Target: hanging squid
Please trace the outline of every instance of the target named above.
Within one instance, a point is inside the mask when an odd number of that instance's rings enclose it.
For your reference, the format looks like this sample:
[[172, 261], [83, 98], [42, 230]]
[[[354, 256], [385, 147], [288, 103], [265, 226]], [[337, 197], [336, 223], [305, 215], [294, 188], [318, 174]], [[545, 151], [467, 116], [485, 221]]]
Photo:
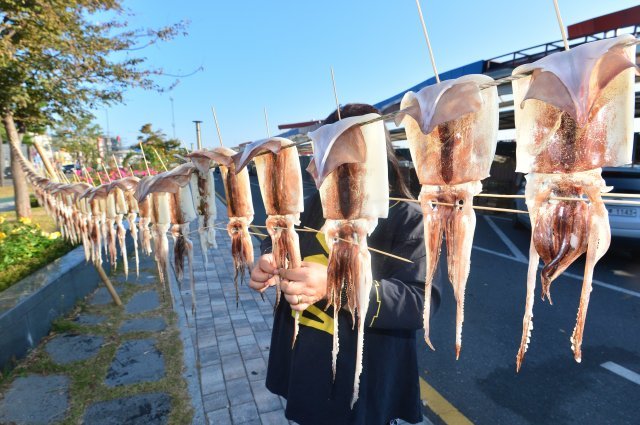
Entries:
[[[532, 331], [533, 302], [539, 258], [543, 260], [544, 266], [541, 272], [542, 296], [551, 302], [550, 283], [581, 255], [586, 252], [585, 271], [576, 324], [570, 340], [575, 360], [580, 363], [583, 334], [595, 265], [608, 249], [610, 241], [608, 214], [600, 194], [609, 190], [601, 176], [601, 167], [622, 165], [631, 162], [633, 136], [635, 49], [635, 38], [629, 34], [614, 38], [585, 44], [568, 51], [554, 54], [533, 63], [515, 68], [513, 74], [531, 74], [513, 82], [517, 147], [517, 171], [527, 173], [526, 200], [531, 220], [532, 228], [525, 312], [523, 320], [523, 332], [517, 358], [517, 370], [521, 367]], [[581, 201], [555, 200], [549, 197], [583, 198]]]
[[155, 243], [155, 255], [161, 280], [164, 284], [164, 278], [168, 257], [168, 247], [167, 232], [170, 231], [174, 240], [174, 266], [178, 281], [182, 281], [184, 273], [184, 256], [187, 255], [192, 288], [192, 297], [194, 297], [194, 283], [192, 263], [192, 243], [189, 238], [189, 222], [196, 218], [192, 195], [189, 183], [195, 168], [194, 164], [186, 163], [171, 170], [140, 181], [135, 196], [139, 203], [143, 203], [149, 194], [153, 194], [153, 200], [151, 204], [151, 220]]
[[402, 122], [405, 126], [411, 154], [421, 186], [420, 201], [424, 219], [426, 262], [425, 296], [423, 319], [426, 343], [434, 350], [430, 337], [429, 326], [432, 284], [437, 267], [444, 234], [446, 237], [448, 276], [453, 287], [456, 304], [456, 332], [455, 345], [456, 359], [459, 358], [461, 348], [465, 290], [470, 267], [470, 258], [476, 222], [472, 198], [482, 190], [481, 180], [488, 177], [497, 142], [498, 120], [498, 103], [497, 88], [493, 86], [483, 89], [479, 86], [493, 82], [492, 78], [482, 75], [468, 75], [454, 80], [447, 80], [424, 88], [417, 93], [409, 92], [405, 94], [400, 107], [407, 112], [399, 115], [395, 123]]
[[[275, 137], [254, 142], [247, 146], [243, 152], [235, 156], [236, 170], [241, 171], [253, 158], [256, 168], [259, 185], [267, 216], [266, 223], [267, 230], [272, 240], [272, 250], [277, 268], [299, 268], [302, 262], [298, 237], [293, 225], [300, 225], [300, 215], [304, 207], [304, 200], [302, 186], [302, 176], [297, 149], [289, 139]], [[294, 318], [294, 329], [293, 344], [297, 337], [299, 326], [299, 312], [296, 311]], [[279, 303], [281, 295], [279, 280], [276, 285], [276, 309]]]
[[136, 275], [139, 275], [138, 233], [136, 225], [136, 220], [139, 210], [138, 203], [134, 196], [135, 191], [140, 180], [138, 177], [130, 176], [116, 180], [110, 184], [110, 190], [115, 194], [116, 202], [116, 211], [118, 215], [116, 221], [118, 232], [118, 238], [123, 258], [125, 275], [128, 275], [128, 265], [125, 240], [126, 236], [126, 231], [122, 223], [123, 217], [126, 213], [129, 230], [133, 239], [134, 247], [136, 270]]
[[[386, 218], [388, 213], [389, 191], [387, 168], [386, 137], [384, 123], [380, 121], [360, 126], [359, 124], [379, 117], [378, 113], [346, 118], [335, 123], [326, 125], [309, 134], [314, 143], [314, 157], [307, 170], [312, 174], [319, 189], [325, 222], [322, 229], [329, 249], [327, 276], [327, 307], [333, 307], [334, 321], [332, 360], [333, 377], [335, 381], [337, 357], [339, 351], [338, 316], [340, 309], [344, 308], [351, 313], [354, 327], [357, 323], [357, 346], [352, 408], [358, 398], [364, 346], [365, 318], [368, 310], [369, 296], [373, 283], [370, 257], [366, 237], [375, 229], [379, 218]], [[347, 305], [343, 306], [341, 300], [344, 293]]]
[[211, 168], [211, 161], [214, 156], [211, 152], [203, 151], [195, 151], [187, 155], [196, 167], [196, 172], [192, 175], [190, 184], [196, 210], [198, 217], [198, 226], [199, 238], [205, 264], [208, 264], [208, 257], [207, 253], [210, 248], [217, 248], [215, 236], [216, 203], [215, 196], [215, 189], [213, 171]]
[[138, 204], [139, 215], [138, 226], [138, 231], [139, 241], [142, 251], [147, 255], [151, 255], [152, 251], [152, 247], [151, 243], [152, 237], [152, 232], [150, 227], [152, 224], [153, 194], [149, 192], [143, 200], [139, 200], [138, 193], [147, 190], [145, 188], [153, 177], [151, 176], [145, 176], [139, 181], [134, 194], [134, 198]]
[[[117, 249], [116, 244], [118, 231], [116, 224], [119, 216], [120, 218], [120, 226], [122, 215], [117, 213], [116, 206], [116, 194], [114, 190], [110, 192], [110, 188], [109, 184], [105, 184], [106, 200], [106, 207], [104, 224], [106, 229], [106, 237], [110, 262], [114, 272], [117, 268]], [[126, 262], [126, 258], [122, 259]], [[127, 270], [126, 265], [124, 270]]]
[[106, 187], [102, 184], [101, 186], [89, 188], [85, 193], [81, 195], [80, 199], [85, 199], [90, 208], [90, 234], [92, 249], [92, 260], [94, 264], [102, 264], [102, 247], [105, 240], [105, 231], [106, 197]]
[[244, 169], [237, 172], [233, 158], [236, 152], [230, 149], [220, 147], [211, 151], [212, 157], [219, 165], [227, 202], [227, 210], [229, 222], [226, 228], [231, 239], [231, 247], [234, 264], [234, 283], [236, 290], [236, 303], [239, 303], [238, 276], [243, 282], [245, 270], [250, 270], [253, 265], [254, 255], [251, 237], [248, 231], [248, 227], [252, 221], [254, 212], [248, 171]]

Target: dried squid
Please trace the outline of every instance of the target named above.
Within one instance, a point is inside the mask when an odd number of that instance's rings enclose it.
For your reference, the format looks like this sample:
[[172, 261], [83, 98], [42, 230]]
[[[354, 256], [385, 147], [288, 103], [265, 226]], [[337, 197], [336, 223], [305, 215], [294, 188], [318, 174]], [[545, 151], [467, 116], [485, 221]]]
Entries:
[[236, 290], [236, 303], [239, 303], [238, 276], [243, 280], [245, 271], [250, 270], [253, 265], [254, 257], [252, 241], [248, 229], [254, 215], [248, 170], [244, 169], [237, 172], [233, 158], [236, 152], [227, 148], [216, 148], [211, 152], [213, 160], [219, 164], [221, 175], [223, 181], [227, 203], [227, 210], [229, 222], [226, 228], [231, 239], [231, 247], [234, 264], [234, 283]]
[[116, 208], [118, 215], [117, 223], [118, 229], [118, 236], [124, 260], [125, 268], [125, 274], [128, 275], [128, 265], [126, 255], [126, 246], [125, 242], [126, 232], [122, 224], [123, 215], [127, 213], [127, 219], [129, 230], [133, 239], [134, 247], [136, 270], [136, 275], [139, 275], [138, 231], [136, 224], [136, 220], [139, 210], [138, 203], [134, 196], [134, 194], [140, 180], [138, 177], [130, 176], [113, 181], [110, 185], [110, 190], [114, 191], [116, 196]]
[[[517, 147], [517, 170], [527, 174], [526, 200], [531, 220], [532, 228], [526, 302], [521, 343], [517, 356], [517, 370], [521, 367], [532, 331], [533, 302], [539, 258], [543, 260], [544, 266], [541, 272], [542, 296], [550, 300], [550, 283], [582, 254], [586, 252], [586, 263], [576, 325], [570, 340], [575, 360], [580, 363], [582, 340], [595, 263], [606, 253], [610, 243], [610, 231], [607, 212], [600, 194], [609, 190], [601, 176], [601, 167], [622, 165], [631, 161], [634, 104], [635, 38], [628, 34], [616, 38], [589, 43], [564, 52], [553, 54], [533, 63], [515, 68], [514, 74], [531, 74], [513, 82]], [[582, 198], [581, 201], [555, 200], [550, 197]]]
[[[365, 322], [373, 280], [366, 236], [375, 229], [379, 218], [386, 218], [388, 213], [389, 188], [387, 169], [386, 136], [384, 123], [380, 121], [364, 125], [358, 125], [380, 116], [373, 113], [360, 116], [346, 118], [335, 123], [326, 125], [309, 134], [314, 143], [314, 157], [308, 169], [314, 177], [316, 184], [319, 188], [325, 222], [322, 229], [329, 248], [329, 256], [327, 274], [327, 288], [328, 306], [333, 307], [334, 323], [332, 361], [332, 372], [335, 381], [337, 357], [339, 351], [338, 314], [343, 307], [350, 312], [355, 327], [357, 322], [357, 344], [353, 395], [351, 403], [352, 408], [358, 398], [364, 346], [364, 334]], [[346, 295], [346, 307], [341, 304], [342, 293]]]
[[187, 255], [192, 287], [192, 297], [194, 297], [193, 288], [194, 282], [192, 268], [192, 243], [189, 238], [189, 222], [196, 218], [189, 182], [195, 169], [194, 164], [186, 163], [171, 170], [140, 181], [135, 196], [139, 203], [143, 203], [149, 194], [153, 194], [153, 199], [151, 205], [151, 220], [155, 243], [155, 257], [158, 265], [161, 281], [164, 282], [164, 275], [168, 259], [168, 245], [167, 232], [170, 231], [174, 241], [174, 266], [178, 281], [182, 281], [184, 273], [184, 256]]
[[448, 276], [453, 287], [456, 304], [456, 359], [459, 358], [461, 348], [465, 290], [470, 267], [470, 258], [476, 222], [472, 198], [482, 190], [481, 180], [488, 177], [497, 142], [498, 120], [498, 104], [497, 87], [489, 85], [493, 80], [485, 75], [467, 75], [454, 80], [449, 80], [424, 88], [417, 93], [409, 92], [405, 94], [400, 107], [407, 112], [400, 114], [397, 121], [405, 125], [412, 158], [422, 189], [419, 197], [424, 218], [426, 261], [425, 297], [423, 318], [426, 343], [434, 350], [429, 335], [430, 302], [432, 283], [439, 259], [443, 236], [446, 235]]
[[205, 263], [208, 264], [208, 249], [217, 247], [215, 236], [216, 203], [213, 170], [211, 167], [211, 161], [214, 155], [207, 151], [195, 151], [187, 155], [196, 167], [196, 172], [192, 175], [190, 184], [196, 210], [198, 217], [198, 229], [201, 248]]
[[[236, 164], [236, 170], [241, 171], [253, 158], [256, 168], [259, 185], [267, 216], [266, 223], [267, 230], [272, 240], [272, 250], [277, 269], [298, 268], [302, 264], [298, 236], [293, 225], [300, 225], [300, 214], [303, 210], [304, 204], [302, 185], [302, 176], [297, 149], [289, 139], [275, 137], [254, 142], [247, 146], [242, 153], [235, 156]], [[293, 344], [297, 337], [299, 326], [299, 313], [297, 310], [294, 317], [294, 329]], [[276, 309], [281, 297], [279, 280], [276, 286]]]

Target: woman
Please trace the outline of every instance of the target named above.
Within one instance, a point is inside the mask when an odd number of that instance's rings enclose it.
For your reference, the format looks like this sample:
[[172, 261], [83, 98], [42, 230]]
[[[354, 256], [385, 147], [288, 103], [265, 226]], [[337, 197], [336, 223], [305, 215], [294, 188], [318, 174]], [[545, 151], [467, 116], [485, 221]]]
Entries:
[[[276, 274], [281, 280], [281, 288], [287, 302], [281, 302], [275, 313], [266, 384], [270, 391], [287, 399], [286, 417], [302, 425], [347, 424], [387, 424], [397, 418], [414, 424], [422, 420], [416, 354], [416, 330], [422, 328], [425, 268], [425, 253], [421, 211], [416, 203], [390, 202], [388, 219], [381, 219], [368, 241], [368, 246], [410, 259], [413, 265], [371, 252], [371, 262], [374, 281], [366, 322], [364, 353], [359, 398], [353, 409], [350, 408], [355, 367], [356, 332], [352, 330], [352, 315], [345, 310], [339, 316], [340, 347], [335, 381], [332, 380], [331, 353], [333, 325], [332, 309], [325, 311], [326, 281], [328, 250], [322, 233], [299, 233], [303, 262], [300, 268], [279, 271], [274, 265], [269, 239], [265, 239], [260, 257], [251, 273], [250, 287], [261, 292], [275, 284]], [[391, 196], [411, 197], [400, 171], [398, 161], [387, 137], [387, 152]], [[302, 225], [319, 230], [324, 222], [319, 192], [315, 192], [305, 203], [305, 211], [301, 217]], [[341, 117], [357, 116], [378, 111], [370, 105], [350, 104], [341, 108]], [[291, 348], [294, 311], [301, 311], [299, 334], [295, 346]], [[438, 285], [434, 282], [432, 313], [438, 307], [440, 298]], [[323, 122], [327, 124], [338, 121], [336, 111]]]

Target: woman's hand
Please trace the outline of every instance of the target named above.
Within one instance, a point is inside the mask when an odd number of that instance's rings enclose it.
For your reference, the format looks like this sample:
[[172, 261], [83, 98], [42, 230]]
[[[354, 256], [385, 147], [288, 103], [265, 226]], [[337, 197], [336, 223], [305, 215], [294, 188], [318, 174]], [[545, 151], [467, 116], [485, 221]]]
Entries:
[[272, 254], [265, 254], [259, 258], [250, 275], [249, 287], [261, 293], [263, 293], [267, 288], [276, 284], [275, 276], [278, 272], [278, 270], [275, 266], [275, 262]]
[[318, 263], [310, 262], [302, 262], [301, 267], [292, 269], [279, 269], [278, 272], [281, 280], [280, 287], [293, 310], [302, 311], [311, 305], [326, 297], [326, 287], [327, 267]]

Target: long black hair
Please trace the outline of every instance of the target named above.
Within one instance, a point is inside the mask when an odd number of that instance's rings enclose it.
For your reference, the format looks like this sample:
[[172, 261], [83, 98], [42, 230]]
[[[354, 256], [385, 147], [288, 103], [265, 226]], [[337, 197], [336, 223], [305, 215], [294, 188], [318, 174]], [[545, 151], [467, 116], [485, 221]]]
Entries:
[[[401, 197], [413, 198], [400, 168], [399, 161], [391, 142], [389, 133], [385, 126], [386, 141], [387, 149], [388, 173], [388, 178], [390, 186], [390, 192]], [[368, 104], [356, 103], [351, 103], [340, 107], [340, 114], [341, 118], [364, 115], [371, 113], [381, 113], [373, 106]], [[337, 110], [331, 113], [323, 122], [323, 124], [330, 124], [338, 121], [338, 115]]]

